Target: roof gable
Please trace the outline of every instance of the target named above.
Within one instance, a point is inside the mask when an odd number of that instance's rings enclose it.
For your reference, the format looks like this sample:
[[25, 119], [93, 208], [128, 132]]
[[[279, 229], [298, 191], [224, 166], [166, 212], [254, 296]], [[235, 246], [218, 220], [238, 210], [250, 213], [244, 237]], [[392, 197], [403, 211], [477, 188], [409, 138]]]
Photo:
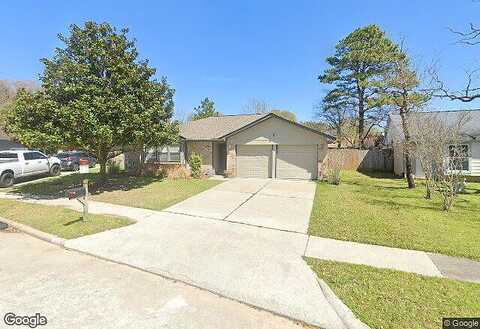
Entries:
[[267, 113], [265, 114], [237, 115], [213, 117], [192, 121], [182, 124], [180, 128], [180, 136], [188, 140], [210, 140], [223, 139], [234, 135], [240, 132], [250, 128], [261, 122], [270, 118], [275, 117], [285, 121], [291, 124], [323, 136], [333, 140], [335, 138], [330, 135], [306, 126], [294, 121], [289, 120], [281, 116], [274, 113]]
[[246, 115], [230, 115], [214, 117], [210, 117], [193, 121], [186, 122], [180, 126], [180, 136], [188, 140], [211, 140], [220, 139], [224, 136], [249, 124], [257, 120], [266, 116], [268, 114], [250, 114]]
[[[480, 136], [480, 110], [455, 110], [453, 111], [441, 111], [419, 112], [415, 112], [409, 113], [409, 120], [428, 120], [429, 117], [434, 117], [446, 122], [452, 124], [459, 120], [461, 115], [467, 115], [467, 120], [460, 130], [461, 135], [476, 137]], [[404, 140], [401, 118], [399, 114], [391, 114], [389, 117], [387, 131], [387, 141], [392, 142]]]

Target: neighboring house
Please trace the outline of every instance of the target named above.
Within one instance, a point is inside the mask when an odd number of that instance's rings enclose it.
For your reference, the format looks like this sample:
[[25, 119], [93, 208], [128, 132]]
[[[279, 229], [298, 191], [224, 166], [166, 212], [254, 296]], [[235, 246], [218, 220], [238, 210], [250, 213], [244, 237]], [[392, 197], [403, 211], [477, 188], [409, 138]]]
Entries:
[[0, 128], [0, 151], [6, 150], [14, 148], [25, 148], [23, 145], [14, 141]]
[[224, 175], [231, 177], [313, 179], [318, 177], [321, 170], [321, 164], [328, 151], [327, 143], [332, 137], [316, 130], [284, 118], [273, 113], [266, 114], [242, 115], [229, 115], [207, 118], [188, 122], [181, 125], [180, 130], [181, 144], [176, 146], [165, 146], [153, 149], [148, 158], [151, 162], [178, 163], [187, 163], [191, 155], [195, 153], [201, 155], [203, 171], [208, 175]]
[[[480, 110], [475, 110], [459, 111], [444, 111], [422, 112], [409, 113], [409, 120], [429, 120], [429, 118], [437, 118], [448, 123], [454, 124], [459, 118], [467, 113], [468, 119], [465, 124], [461, 127], [462, 149], [468, 156], [461, 161], [462, 169], [466, 176], [480, 176]], [[386, 144], [393, 148], [394, 156], [394, 173], [402, 177], [405, 173], [404, 149], [403, 148], [404, 137], [400, 115], [390, 115], [388, 120], [386, 132]], [[421, 178], [424, 177], [424, 172], [419, 161], [413, 158], [414, 175]], [[445, 145], [445, 155], [448, 156], [449, 150], [455, 146]]]

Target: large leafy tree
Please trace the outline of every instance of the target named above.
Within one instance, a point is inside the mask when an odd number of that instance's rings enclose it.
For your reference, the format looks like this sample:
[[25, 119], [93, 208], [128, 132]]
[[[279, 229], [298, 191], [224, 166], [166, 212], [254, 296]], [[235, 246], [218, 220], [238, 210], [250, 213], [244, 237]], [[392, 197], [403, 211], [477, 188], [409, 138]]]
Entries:
[[38, 89], [38, 85], [33, 81], [18, 81], [0, 80], [0, 130], [4, 129], [5, 124], [8, 112], [11, 108], [17, 94], [21, 90], [32, 92]]
[[141, 106], [135, 108], [135, 113], [132, 117], [131, 125], [128, 134], [131, 138], [131, 143], [141, 156], [138, 169], [139, 173], [143, 172], [143, 165], [146, 158], [146, 154], [151, 147], [161, 145], [167, 145], [178, 141], [178, 122], [172, 122], [172, 118], [174, 113], [174, 104], [173, 99], [174, 91], [168, 84], [165, 78], [160, 81], [150, 81], [145, 85], [140, 93], [140, 98]]
[[84, 26], [71, 25], [69, 35], [58, 35], [65, 47], [56, 49], [52, 59], [41, 59], [46, 68], [41, 76], [42, 90], [33, 94], [21, 93], [9, 118], [7, 128], [27, 145], [37, 147], [46, 145], [50, 148], [63, 147], [83, 148], [97, 155], [101, 176], [105, 176], [106, 161], [125, 145], [149, 144], [157, 137], [161, 141], [174, 138], [176, 130], [170, 121], [173, 114], [172, 90], [164, 81], [158, 82], [153, 79], [156, 69], [149, 67], [148, 62], [139, 60], [135, 42], [129, 39], [127, 29], [118, 30], [107, 23], [86, 22]]
[[392, 62], [404, 56], [397, 45], [388, 38], [385, 33], [376, 25], [369, 25], [354, 31], [336, 45], [335, 55], [327, 58], [329, 66], [319, 77], [320, 82], [332, 85], [337, 98], [347, 99], [349, 103], [354, 104], [356, 115], [358, 131], [358, 140], [361, 148], [365, 147], [365, 142], [371, 129], [386, 118], [386, 109], [379, 96], [381, 88], [383, 74], [391, 68]]
[[207, 97], [201, 101], [201, 102], [200, 106], [194, 108], [194, 110], [192, 116], [192, 120], [197, 120], [220, 115], [220, 113], [216, 111], [215, 107], [215, 103]]

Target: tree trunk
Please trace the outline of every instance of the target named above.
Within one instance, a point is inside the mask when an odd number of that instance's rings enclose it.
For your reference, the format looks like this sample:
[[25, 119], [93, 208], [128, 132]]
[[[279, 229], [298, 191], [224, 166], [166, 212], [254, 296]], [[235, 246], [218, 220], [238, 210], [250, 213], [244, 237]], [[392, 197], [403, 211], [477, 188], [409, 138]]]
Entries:
[[360, 88], [357, 84], [358, 101], [359, 99], [358, 108], [358, 137], [360, 145], [359, 145], [361, 149], [365, 149], [365, 138], [364, 134], [365, 126], [365, 115], [364, 92], [362, 88]]
[[342, 135], [341, 128], [339, 127], [337, 127], [337, 139], [336, 137], [337, 144], [337, 148], [341, 148], [342, 146]]
[[100, 150], [98, 156], [98, 163], [100, 164], [100, 168], [99, 177], [101, 183], [105, 182], [106, 180], [106, 175], [107, 157], [107, 152], [103, 151], [105, 150]]
[[358, 116], [359, 114], [358, 125], [358, 137], [361, 149], [365, 149], [365, 141], [364, 130], [365, 120], [364, 116], [365, 116], [363, 103], [363, 99], [359, 104], [359, 111]]
[[143, 144], [142, 143], [139, 147], [138, 145], [137, 151], [139, 156], [138, 159], [139, 160], [138, 163], [136, 171], [137, 176], [141, 176], [145, 174], [145, 168], [146, 152], [145, 148]]
[[404, 147], [406, 170], [406, 176], [409, 189], [413, 189], [416, 186], [413, 173], [413, 167], [411, 153], [412, 143], [409, 126], [408, 117], [408, 106], [407, 101], [408, 95], [408, 91], [404, 90], [402, 94], [402, 105], [400, 108], [400, 115], [402, 122], [402, 127], [405, 139]]
[[426, 190], [425, 199], [431, 200], [432, 196], [431, 195], [431, 182], [430, 177], [426, 175], [425, 179], [426, 177], [425, 184]]
[[405, 154], [406, 172], [406, 176], [407, 180], [408, 188], [411, 189], [415, 188], [416, 186], [413, 173], [412, 159], [409, 153], [407, 153]]

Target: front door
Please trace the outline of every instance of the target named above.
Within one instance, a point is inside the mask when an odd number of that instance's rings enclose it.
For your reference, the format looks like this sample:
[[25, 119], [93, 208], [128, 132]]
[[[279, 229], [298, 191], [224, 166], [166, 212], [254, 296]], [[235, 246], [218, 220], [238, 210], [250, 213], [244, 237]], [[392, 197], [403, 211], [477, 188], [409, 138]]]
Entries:
[[215, 174], [219, 175], [223, 175], [225, 171], [226, 167], [226, 143], [219, 143], [215, 142], [214, 144], [213, 142], [213, 162], [215, 173]]

